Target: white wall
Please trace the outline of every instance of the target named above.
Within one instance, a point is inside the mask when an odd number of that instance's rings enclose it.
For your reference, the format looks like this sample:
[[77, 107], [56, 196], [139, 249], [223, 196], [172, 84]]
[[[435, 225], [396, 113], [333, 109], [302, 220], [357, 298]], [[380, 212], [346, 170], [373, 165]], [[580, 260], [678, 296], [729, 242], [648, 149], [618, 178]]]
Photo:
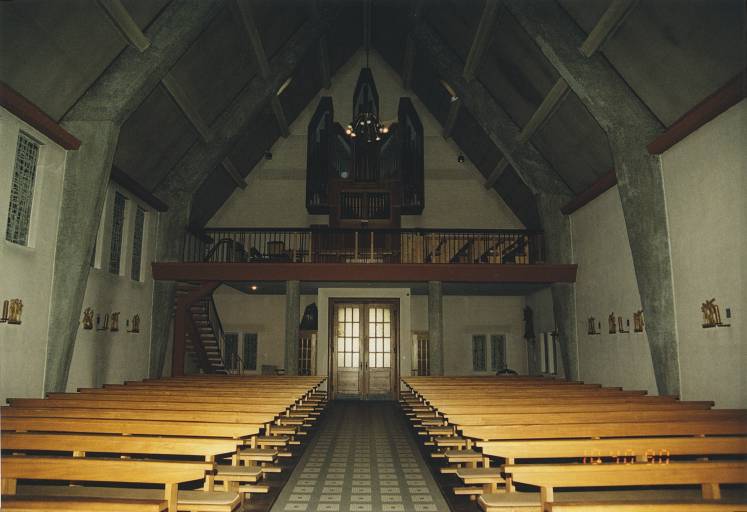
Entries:
[[[248, 186], [244, 189], [237, 188], [234, 192], [208, 223], [208, 227], [305, 227], [311, 224], [327, 224], [328, 216], [308, 215], [305, 206], [306, 150], [307, 127], [321, 96], [333, 96], [336, 121], [346, 124], [352, 117], [352, 96], [361, 66], [365, 65], [365, 52], [359, 51], [333, 76], [331, 89], [321, 91], [291, 125], [289, 138], [279, 138], [272, 148], [273, 159], [260, 161], [246, 178]], [[402, 88], [400, 78], [376, 52], [371, 52], [370, 62], [380, 99], [380, 117], [384, 120], [396, 120], [399, 98], [405, 96], [411, 97], [423, 124], [425, 140], [425, 210], [421, 216], [402, 216], [402, 227], [462, 228], [524, 228], [520, 222], [495, 192], [484, 188], [484, 179], [468, 160], [463, 164], [457, 163], [458, 147], [451, 141], [443, 140], [441, 126], [416, 97]]]
[[[747, 339], [744, 332], [747, 304], [747, 195], [747, 99], [738, 104], [701, 128], [663, 154], [662, 161], [670, 233], [680, 365], [682, 398], [690, 400], [715, 400], [718, 407], [747, 407]], [[712, 297], [720, 307], [723, 321], [732, 325], [727, 328], [702, 329], [701, 304]], [[726, 307], [734, 313], [731, 319], [725, 319]]]
[[[19, 297], [24, 303], [20, 326], [0, 322], [0, 399], [3, 403], [7, 397], [42, 397], [48, 333], [49, 305], [61, 194], [66, 154], [63, 149], [4, 109], [0, 108], [0, 308], [3, 301]], [[29, 245], [25, 247], [5, 241], [9, 201], [19, 129], [42, 143], [37, 164], [31, 220]]]
[[[0, 324], [0, 401], [10, 397], [42, 397], [48, 337], [50, 302], [60, 205], [65, 166], [66, 151], [5, 110], [0, 108], [0, 302], [13, 298], [22, 298], [24, 305], [21, 325]], [[90, 273], [84, 300], [84, 308], [90, 306], [103, 318], [104, 314], [120, 311], [119, 332], [79, 329], [67, 387], [71, 389], [146, 377], [148, 373], [150, 346], [151, 310], [153, 282], [151, 276], [152, 246], [157, 226], [157, 213], [149, 211], [146, 218], [140, 283], [130, 279], [132, 241], [136, 199], [126, 192], [122, 191], [128, 198], [122, 250], [121, 275], [115, 276], [107, 272], [110, 240], [112, 197], [116, 186], [111, 185], [98, 240], [96, 266]], [[19, 129], [42, 143], [37, 166], [31, 221], [29, 245], [25, 247], [5, 241], [9, 197]], [[127, 320], [138, 312], [141, 318], [139, 334], [127, 333]]]
[[[150, 340], [152, 309], [153, 282], [151, 268], [158, 218], [158, 214], [119, 186], [110, 182], [97, 241], [95, 264], [89, 274], [83, 308], [91, 307], [100, 318], [103, 325], [105, 315], [120, 311], [118, 331], [102, 330], [86, 330], [80, 325], [77, 336], [67, 386], [68, 391], [82, 387], [95, 387], [107, 383], [115, 383], [146, 378], [149, 371]], [[113, 202], [116, 190], [127, 197], [119, 276], [108, 271], [110, 251]], [[143, 250], [141, 260], [141, 279], [137, 281], [131, 279], [133, 237], [136, 209], [139, 205], [146, 210], [143, 238]], [[140, 333], [129, 333], [127, 323], [137, 313], [140, 317]]]
[[[646, 332], [633, 333], [633, 313], [641, 309], [640, 298], [621, 204], [617, 187], [613, 187], [588, 204], [571, 215], [572, 234], [574, 258], [578, 266], [576, 289], [576, 306], [580, 379], [592, 383], [600, 383], [607, 386], [620, 386], [630, 389], [644, 389], [655, 395], [657, 390]], [[609, 334], [607, 315], [613, 313], [630, 321], [631, 328], [628, 334]], [[593, 316], [601, 325], [601, 335], [588, 335], [587, 318]]]

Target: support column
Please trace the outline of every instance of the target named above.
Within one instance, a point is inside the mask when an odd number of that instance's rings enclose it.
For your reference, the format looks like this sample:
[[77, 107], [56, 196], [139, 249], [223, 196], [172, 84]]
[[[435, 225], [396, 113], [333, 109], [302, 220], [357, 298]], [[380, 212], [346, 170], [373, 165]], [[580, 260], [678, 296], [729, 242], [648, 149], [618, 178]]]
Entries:
[[287, 375], [296, 375], [298, 372], [298, 354], [300, 314], [300, 281], [295, 280], [286, 282], [286, 313], [285, 336], [285, 367]]
[[648, 108], [602, 55], [596, 54], [587, 59], [578, 50], [585, 42], [585, 35], [565, 11], [555, 2], [536, 3], [517, 0], [503, 0], [507, 7], [607, 134], [614, 162], [620, 196], [642, 307], [645, 314], [649, 347], [659, 394], [680, 395], [678, 344], [673, 299], [673, 283], [666, 207], [659, 159], [648, 154], [646, 146], [663, 128]]
[[443, 286], [441, 281], [428, 281], [428, 320], [430, 372], [431, 375], [444, 375], [443, 321]]
[[[153, 298], [151, 314], [151, 336], [149, 374], [150, 378], [157, 378], [162, 376], [169, 342], [169, 336], [175, 299], [176, 283], [172, 281], [154, 281]], [[171, 206], [170, 210], [159, 214], [158, 226], [156, 240], [155, 261], [181, 261], [184, 242], [185, 227], [188, 221], [189, 201], [175, 196], [169, 198]]]
[[44, 384], [44, 392], [65, 390], [77, 334], [90, 267], [90, 261], [102, 215], [105, 196], [119, 132], [119, 124], [105, 121], [78, 121], [65, 123], [65, 127], [83, 142], [80, 149], [68, 154], [63, 188], [55, 256], [55, 270], [52, 281], [48, 337]]
[[[558, 343], [566, 379], [579, 380], [578, 345], [576, 315], [575, 283], [555, 283], [551, 287], [555, 325], [558, 331]], [[546, 258], [547, 263], [572, 263], [573, 259], [569, 217], [565, 216], [560, 212], [560, 208], [567, 197], [563, 195], [539, 194], [537, 198], [537, 204], [545, 238]]]

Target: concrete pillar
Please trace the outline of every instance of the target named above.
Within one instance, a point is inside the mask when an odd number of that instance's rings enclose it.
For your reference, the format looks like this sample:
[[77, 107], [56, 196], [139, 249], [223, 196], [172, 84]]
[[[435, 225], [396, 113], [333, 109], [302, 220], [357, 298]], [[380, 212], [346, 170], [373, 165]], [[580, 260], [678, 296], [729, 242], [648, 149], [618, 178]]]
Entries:
[[64, 179], [51, 292], [49, 324], [44, 385], [45, 392], [65, 390], [77, 334], [90, 267], [90, 261], [100, 223], [111, 168], [119, 134], [119, 125], [113, 122], [101, 121], [88, 122], [77, 121], [64, 124], [66, 129], [83, 141], [81, 148], [68, 154]]
[[428, 281], [428, 331], [429, 335], [430, 365], [430, 375], [444, 375], [443, 319], [443, 286], [441, 281]]
[[300, 281], [295, 280], [286, 282], [286, 313], [285, 336], [285, 367], [287, 375], [296, 375], [298, 372], [298, 356], [300, 313]]
[[527, 2], [520, 0], [507, 0], [503, 2], [607, 134], [611, 148], [641, 302], [645, 317], [650, 351], [659, 394], [678, 395], [680, 390], [678, 345], [673, 300], [673, 282], [665, 198], [659, 158], [648, 154], [645, 146], [664, 129], [648, 108], [600, 53], [586, 59], [578, 50], [587, 36], [556, 2]]
[[176, 0], [164, 9], [148, 28], [145, 34], [151, 42], [149, 49], [141, 52], [131, 47], [124, 50], [62, 119], [62, 126], [83, 142], [78, 152], [70, 152], [66, 164], [52, 284], [44, 386], [46, 392], [65, 391], [86, 288], [91, 255], [102, 214], [105, 195], [121, 125], [138, 106], [171, 68], [221, 6], [219, 1]]
[[[558, 283], [551, 286], [555, 326], [558, 331], [558, 344], [566, 378], [577, 380], [579, 376], [578, 345], [576, 315], [575, 283]], [[536, 197], [538, 209], [544, 232], [546, 252], [546, 262], [551, 263], [573, 263], [573, 258], [572, 244], [569, 218], [560, 212], [560, 207], [567, 201], [567, 197], [563, 195], [540, 194]]]
[[[162, 376], [168, 348], [175, 301], [176, 282], [171, 281], [154, 281], [151, 317], [151, 338], [149, 372], [150, 378], [156, 378]], [[169, 197], [170, 210], [159, 214], [158, 225], [156, 239], [155, 260], [160, 262], [173, 261], [181, 261], [184, 242], [184, 234], [188, 219], [189, 202], [179, 197]]]

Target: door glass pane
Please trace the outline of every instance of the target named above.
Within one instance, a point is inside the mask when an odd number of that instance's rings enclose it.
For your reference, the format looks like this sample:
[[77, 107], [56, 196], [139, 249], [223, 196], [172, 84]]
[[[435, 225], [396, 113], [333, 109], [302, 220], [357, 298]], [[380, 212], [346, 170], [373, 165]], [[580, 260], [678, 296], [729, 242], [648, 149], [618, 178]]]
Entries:
[[385, 353], [384, 356], [384, 367], [388, 367], [387, 368], [391, 366], [390, 355], [389, 353]]
[[375, 339], [369, 339], [369, 352], [373, 353], [376, 352], [375, 341]]
[[353, 365], [352, 363], [353, 368], [358, 368], [360, 365], [360, 357], [359, 353], [353, 353]]
[[358, 322], [356, 321], [357, 322], [353, 323], [353, 330], [352, 335], [357, 338], [358, 337], [360, 336], [359, 332], [360, 330], [360, 326]]
[[352, 367], [352, 354], [350, 353], [346, 353], [345, 356], [345, 366], [348, 367]]
[[385, 323], [389, 323], [390, 321], [390, 312], [389, 308], [385, 308], [384, 310], [383, 308], [383, 320]]
[[371, 368], [375, 368], [376, 366], [376, 360], [375, 355], [374, 353], [370, 353], [369, 356], [369, 365]]
[[338, 367], [344, 367], [344, 353], [340, 352], [339, 354], [338, 352]]
[[359, 308], [354, 308], [353, 313], [352, 321], [355, 323], [357, 323], [360, 321], [359, 316]]
[[383, 354], [380, 353], [376, 355], [377, 365], [377, 367], [383, 367]]
[[384, 328], [383, 333], [384, 337], [390, 337], [391, 335], [391, 324], [387, 322], [387, 323], [384, 324]]
[[360, 350], [360, 343], [358, 338], [354, 338], [353, 341], [353, 345], [352, 349], [353, 353], [358, 353]]
[[384, 345], [383, 350], [386, 354], [387, 353], [391, 352], [391, 343], [390, 339], [386, 338], [385, 340], [384, 338]]

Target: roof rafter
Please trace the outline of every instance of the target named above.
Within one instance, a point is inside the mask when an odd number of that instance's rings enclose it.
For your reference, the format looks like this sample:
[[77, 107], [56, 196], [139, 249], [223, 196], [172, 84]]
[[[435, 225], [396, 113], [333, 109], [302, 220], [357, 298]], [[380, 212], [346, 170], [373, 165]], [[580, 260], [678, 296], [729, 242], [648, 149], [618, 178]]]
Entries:
[[[254, 15], [248, 0], [232, 0], [230, 6], [242, 21], [242, 25], [252, 47], [261, 75], [264, 79], [269, 81], [272, 77], [269, 62], [258, 30], [256, 24]], [[281, 133], [283, 137], [288, 137], [290, 132], [287, 120], [282, 105], [279, 100], [279, 98], [276, 94], [269, 98], [272, 110], [275, 116]]]
[[98, 0], [98, 4], [104, 11], [117, 30], [129, 45], [141, 52], [145, 51], [150, 46], [151, 42], [137, 24], [121, 2], [121, 0]]
[[322, 18], [318, 21], [307, 21], [289, 40], [270, 63], [270, 74], [267, 79], [258, 76], [251, 80], [242, 92], [213, 124], [214, 139], [209, 143], [199, 142], [192, 146], [162, 180], [156, 190], [156, 194], [164, 198], [176, 197], [188, 201], [213, 169], [219, 166], [258, 111], [275, 97], [277, 92], [277, 84], [283, 81], [293, 73], [302, 59], [314, 45], [318, 44], [318, 39], [327, 26], [326, 19]]
[[492, 30], [495, 24], [497, 18], [498, 4], [498, 0], [486, 0], [482, 15], [463, 69], [463, 77], [468, 81], [473, 80], [476, 71], [482, 61], [482, 57], [492, 35]]
[[588, 58], [592, 56], [595, 52], [602, 48], [607, 41], [613, 37], [615, 33], [639, 2], [639, 0], [612, 0], [609, 6], [603, 14], [584, 42], [579, 48], [580, 53]]
[[475, 80], [468, 82], [461, 74], [462, 67], [458, 58], [427, 23], [421, 22], [415, 25], [413, 36], [419, 52], [426, 57], [438, 73], [452, 88], [486, 133], [490, 139], [507, 158], [509, 162], [533, 192], [544, 192], [570, 196], [570, 191], [547, 162], [532, 145], [519, 146], [516, 142], [520, 130], [506, 112], [495, 101], [487, 90], [480, 82]]

